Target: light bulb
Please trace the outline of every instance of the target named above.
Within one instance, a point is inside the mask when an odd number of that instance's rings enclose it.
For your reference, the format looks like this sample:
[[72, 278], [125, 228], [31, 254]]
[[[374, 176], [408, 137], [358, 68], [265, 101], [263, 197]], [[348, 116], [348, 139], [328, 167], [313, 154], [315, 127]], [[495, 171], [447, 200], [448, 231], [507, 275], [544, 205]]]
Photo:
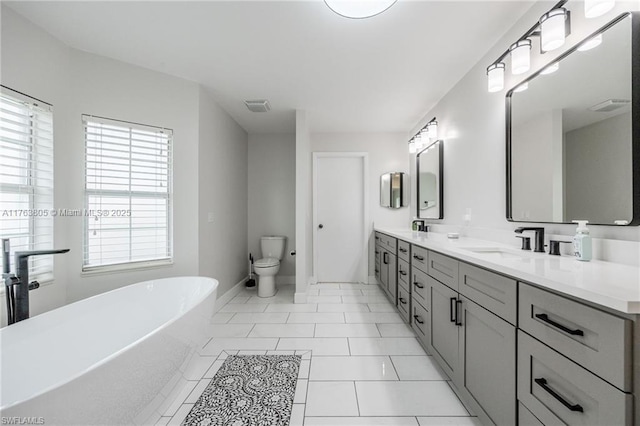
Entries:
[[548, 66], [541, 71], [540, 74], [545, 75], [547, 75], [553, 73], [559, 69], [559, 62], [554, 62], [556, 63], [553, 63]]
[[560, 47], [565, 43], [566, 33], [566, 26], [565, 22], [567, 18], [567, 10], [563, 8], [557, 8], [546, 13], [540, 18], [541, 36], [541, 46], [543, 51], [551, 51]]
[[531, 40], [527, 39], [519, 41], [510, 46], [511, 60], [511, 69], [513, 75], [517, 75], [522, 74], [526, 72], [530, 69], [530, 60]]
[[590, 18], [594, 18], [602, 15], [610, 11], [615, 5], [615, 0], [585, 0], [584, 5], [585, 17]]
[[418, 150], [422, 149], [423, 145], [422, 136], [419, 134], [414, 137], [414, 138], [416, 149], [417, 150]]
[[438, 135], [438, 126], [437, 121], [431, 121], [428, 125], [427, 127], [428, 133], [430, 139], [437, 139]]
[[596, 47], [602, 43], [603, 38], [602, 34], [599, 34], [581, 43], [577, 49], [579, 51], [587, 51]]
[[501, 62], [490, 65], [487, 69], [488, 85], [488, 92], [498, 92], [504, 88], [504, 72], [505, 64]]
[[416, 153], [416, 145], [414, 139], [412, 139], [409, 143], [409, 153], [412, 154]]
[[513, 91], [515, 93], [522, 92], [528, 89], [528, 84], [529, 83], [525, 82], [516, 87]]

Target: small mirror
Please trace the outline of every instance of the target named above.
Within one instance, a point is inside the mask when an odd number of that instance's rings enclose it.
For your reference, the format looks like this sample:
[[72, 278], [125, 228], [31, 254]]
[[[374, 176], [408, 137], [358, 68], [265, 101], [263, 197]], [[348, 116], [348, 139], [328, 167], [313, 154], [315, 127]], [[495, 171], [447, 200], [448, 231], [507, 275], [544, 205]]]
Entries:
[[[627, 225], [640, 223], [640, 200], [637, 196], [640, 182], [640, 168], [638, 153], [640, 146], [640, 123], [638, 116], [640, 91], [640, 14], [626, 14], [617, 18], [586, 40], [562, 55], [557, 62], [538, 72], [527, 80], [528, 89], [520, 92], [511, 89], [507, 94], [507, 218], [512, 221], [568, 223], [574, 220], [589, 220], [590, 224]], [[583, 47], [591, 40], [596, 40], [595, 46], [588, 50]]]
[[443, 174], [442, 170], [443, 162], [443, 146], [442, 141], [436, 141], [417, 155], [417, 217], [423, 219], [443, 219]]
[[408, 186], [407, 182], [409, 177], [403, 172], [391, 172], [382, 175], [380, 185], [380, 206], [397, 209], [408, 205], [408, 198], [406, 194]]

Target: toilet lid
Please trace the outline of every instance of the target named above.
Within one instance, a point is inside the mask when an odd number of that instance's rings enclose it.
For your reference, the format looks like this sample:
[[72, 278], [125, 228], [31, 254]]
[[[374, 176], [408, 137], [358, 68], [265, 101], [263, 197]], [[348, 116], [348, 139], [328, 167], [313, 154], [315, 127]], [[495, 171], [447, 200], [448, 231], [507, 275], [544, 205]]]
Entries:
[[262, 258], [264, 259], [260, 259], [255, 262], [255, 267], [269, 267], [276, 266], [279, 264], [279, 260], [275, 258]]

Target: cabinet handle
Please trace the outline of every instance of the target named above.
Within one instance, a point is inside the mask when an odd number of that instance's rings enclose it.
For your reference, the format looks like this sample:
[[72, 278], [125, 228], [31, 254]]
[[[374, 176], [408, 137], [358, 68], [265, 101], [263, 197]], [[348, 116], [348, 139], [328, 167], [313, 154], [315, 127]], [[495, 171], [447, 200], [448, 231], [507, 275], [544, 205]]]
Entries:
[[419, 315], [415, 315], [413, 316], [415, 320], [415, 321], [419, 323], [420, 324], [424, 324], [424, 321], [421, 320]]
[[460, 308], [462, 305], [462, 301], [460, 300], [456, 300], [455, 307], [455, 315], [456, 319], [455, 324], [457, 326], [462, 326], [462, 323], [460, 319], [461, 318], [459, 306]]
[[387, 259], [388, 254], [389, 253], [385, 252], [383, 254], [383, 262], [385, 265], [388, 264], [388, 259], [387, 261], [388, 257]]
[[379, 251], [377, 250], [375, 250], [375, 254], [379, 254]]
[[415, 281], [413, 282], [414, 286], [415, 286], [420, 289], [423, 289], [424, 287], [424, 285], [421, 285], [419, 282]]
[[399, 248], [399, 251], [403, 253], [407, 253], [407, 249], [401, 248]]
[[402, 304], [406, 304], [407, 303], [405, 299], [401, 297], [400, 296], [399, 300]]
[[578, 412], [582, 412], [584, 411], [582, 406], [578, 404], [572, 404], [570, 403], [560, 395], [547, 385], [547, 380], [544, 378], [537, 378], [533, 380], [547, 392], [571, 411]]
[[375, 272], [376, 274], [380, 272], [379, 271], [378, 269], [375, 269]]
[[565, 326], [554, 321], [550, 319], [549, 318], [547, 314], [535, 314], [535, 317], [546, 323], [547, 323], [571, 335], [573, 335], [584, 336], [584, 332], [582, 330], [578, 329], [573, 330], [568, 328]]
[[424, 261], [424, 257], [416, 254], [415, 255], [414, 253], [413, 258], [418, 260], [420, 261]]
[[457, 299], [456, 297], [452, 297], [451, 299], [450, 297], [450, 322], [452, 322], [456, 323], [457, 321], [455, 315], [455, 310], [454, 306]]
[[379, 240], [379, 237], [377, 236], [375, 236], [375, 240]]
[[399, 273], [404, 276], [408, 275], [407, 274], [407, 272], [405, 271], [399, 270]]

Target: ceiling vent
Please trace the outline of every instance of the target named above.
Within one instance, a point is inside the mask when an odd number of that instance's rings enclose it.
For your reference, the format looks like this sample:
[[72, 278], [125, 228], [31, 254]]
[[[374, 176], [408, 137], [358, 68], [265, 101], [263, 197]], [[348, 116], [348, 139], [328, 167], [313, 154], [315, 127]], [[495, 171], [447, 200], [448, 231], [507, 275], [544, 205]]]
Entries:
[[246, 103], [245, 104], [250, 111], [255, 112], [266, 112], [270, 111], [271, 107], [268, 101], [269, 100], [248, 100], [244, 102]]
[[608, 112], [613, 111], [617, 109], [622, 108], [630, 104], [630, 100], [620, 99], [609, 99], [593, 106], [588, 109], [595, 112]]

